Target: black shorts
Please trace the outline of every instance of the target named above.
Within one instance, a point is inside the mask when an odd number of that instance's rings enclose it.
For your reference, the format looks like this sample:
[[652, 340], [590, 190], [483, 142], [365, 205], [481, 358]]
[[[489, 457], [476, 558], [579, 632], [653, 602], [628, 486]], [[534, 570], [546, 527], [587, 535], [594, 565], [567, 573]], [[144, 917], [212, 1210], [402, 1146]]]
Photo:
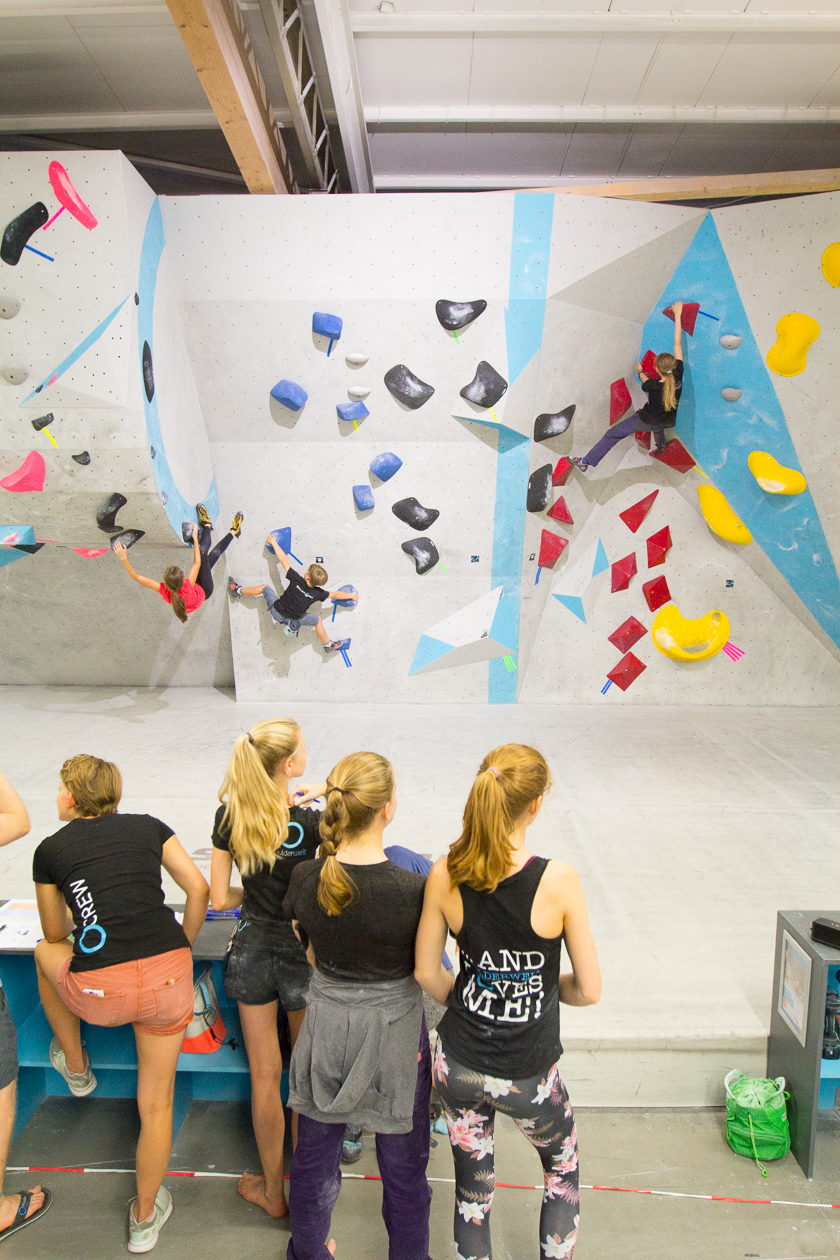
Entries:
[[232, 940], [226, 964], [224, 987], [228, 998], [249, 1005], [263, 1005], [277, 1000], [286, 1012], [303, 1010], [312, 972], [302, 945], [295, 935], [290, 923], [242, 920]]
[[4, 991], [0, 987], [0, 1089], [4, 1089], [18, 1078], [18, 1062], [16, 1029], [11, 1017], [8, 1007], [8, 1000]]

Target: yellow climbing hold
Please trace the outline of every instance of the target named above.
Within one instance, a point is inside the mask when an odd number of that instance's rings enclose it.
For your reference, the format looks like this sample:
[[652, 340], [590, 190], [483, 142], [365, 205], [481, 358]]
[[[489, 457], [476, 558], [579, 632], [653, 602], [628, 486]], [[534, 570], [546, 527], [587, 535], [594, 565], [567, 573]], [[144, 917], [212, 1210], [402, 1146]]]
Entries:
[[829, 284], [836, 287], [840, 286], [840, 240], [828, 246], [821, 257], [821, 268], [823, 276]]
[[690, 661], [706, 659], [718, 654], [730, 637], [730, 626], [726, 614], [719, 609], [693, 620], [684, 618], [675, 604], [671, 603], [661, 608], [654, 618], [651, 633], [654, 644], [661, 653], [675, 660]]
[[820, 324], [810, 316], [796, 312], [784, 315], [776, 325], [777, 340], [767, 355], [767, 365], [778, 375], [790, 377], [800, 374], [805, 369], [807, 351], [820, 334]]
[[712, 485], [699, 485], [697, 489], [701, 510], [706, 521], [712, 531], [725, 540], [740, 544], [746, 544], [752, 541], [752, 536], [749, 530], [734, 512], [723, 494]]
[[805, 490], [807, 486], [806, 478], [800, 471], [783, 466], [769, 453], [757, 450], [750, 453], [747, 461], [749, 467], [760, 487], [767, 492], [772, 494], [795, 495]]

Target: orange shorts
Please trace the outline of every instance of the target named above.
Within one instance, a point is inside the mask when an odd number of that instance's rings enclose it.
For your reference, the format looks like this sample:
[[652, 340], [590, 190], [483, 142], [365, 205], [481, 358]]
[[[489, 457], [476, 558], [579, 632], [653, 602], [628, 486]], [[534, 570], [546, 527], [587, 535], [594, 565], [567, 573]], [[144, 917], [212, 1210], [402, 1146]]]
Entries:
[[57, 976], [57, 990], [68, 1009], [88, 1023], [104, 1026], [116, 1026], [129, 1023], [149, 1034], [168, 1036], [184, 1032], [193, 1015], [193, 968], [190, 948], [184, 947], [172, 951], [91, 971], [70, 971], [71, 957], [62, 964]]

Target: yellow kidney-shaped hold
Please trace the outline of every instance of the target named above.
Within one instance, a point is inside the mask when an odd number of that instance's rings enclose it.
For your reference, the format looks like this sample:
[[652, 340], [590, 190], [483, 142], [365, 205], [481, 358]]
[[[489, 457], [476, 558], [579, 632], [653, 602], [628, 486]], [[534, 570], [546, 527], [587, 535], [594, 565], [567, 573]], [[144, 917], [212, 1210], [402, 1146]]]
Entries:
[[726, 614], [720, 610], [715, 610], [702, 617], [693, 620], [684, 618], [673, 603], [660, 608], [654, 619], [651, 634], [654, 644], [661, 653], [675, 660], [692, 661], [710, 658], [720, 652], [730, 636], [730, 626]]
[[697, 489], [701, 510], [707, 523], [714, 533], [727, 541], [744, 545], [752, 541], [752, 536], [749, 530], [731, 508], [723, 494], [712, 485], [702, 484]]
[[767, 355], [767, 363], [771, 370], [782, 376], [789, 377], [800, 374], [805, 368], [808, 349], [820, 334], [820, 325], [811, 317], [802, 313], [790, 313], [783, 316], [776, 325], [777, 340]]
[[826, 281], [834, 287], [840, 286], [840, 240], [828, 246], [823, 253], [821, 260], [821, 270]]
[[760, 487], [770, 494], [795, 495], [805, 490], [807, 486], [806, 478], [800, 471], [783, 466], [769, 453], [761, 451], [752, 451], [748, 457], [748, 465]]

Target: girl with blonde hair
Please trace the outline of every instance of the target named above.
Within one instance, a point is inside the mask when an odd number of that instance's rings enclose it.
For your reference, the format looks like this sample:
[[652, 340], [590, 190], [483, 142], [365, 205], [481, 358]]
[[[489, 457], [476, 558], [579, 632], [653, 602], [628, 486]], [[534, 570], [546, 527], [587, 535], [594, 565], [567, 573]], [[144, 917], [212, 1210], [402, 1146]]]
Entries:
[[[579, 878], [568, 864], [534, 856], [525, 846], [526, 830], [536, 819], [551, 781], [548, 766], [539, 752], [525, 745], [509, 744], [494, 749], [483, 761], [465, 807], [462, 835], [430, 871], [417, 943], [416, 977], [428, 994], [449, 1007], [439, 1025], [433, 1074], [449, 1129], [456, 1174], [455, 1239], [459, 1260], [491, 1260], [490, 1214], [494, 1184], [494, 1120], [497, 1110], [509, 1116], [537, 1150], [543, 1166], [545, 1187], [540, 1222], [540, 1246], [543, 1256], [570, 1258], [574, 1252], [578, 1221], [577, 1144], [573, 1113], [560, 1073], [559, 1002], [581, 1006], [599, 1001], [601, 978]], [[455, 980], [440, 963], [448, 930], [457, 938], [461, 968]], [[560, 974], [561, 942], [565, 943], [573, 970]]]
[[[237, 738], [220, 793], [212, 837], [211, 902], [216, 911], [241, 907], [240, 920], [229, 951], [225, 974], [225, 992], [237, 1002], [250, 1067], [252, 1120], [264, 1175], [244, 1174], [238, 1184], [239, 1194], [277, 1219], [287, 1214], [283, 1175], [285, 1120], [280, 1088], [283, 1064], [277, 1029], [278, 1005], [285, 1011], [293, 1045], [302, 1023], [311, 970], [303, 947], [282, 913], [283, 901], [295, 866], [317, 853], [320, 812], [303, 807], [325, 791], [325, 783], [303, 786], [290, 798], [290, 781], [304, 774], [308, 755], [302, 730], [292, 718], [262, 720]], [[241, 886], [230, 887], [234, 863], [241, 875]]]
[[430, 1054], [420, 989], [414, 977], [414, 944], [422, 907], [424, 877], [390, 863], [383, 849], [383, 833], [397, 810], [393, 768], [383, 756], [363, 751], [343, 758], [332, 770], [326, 783], [326, 805], [320, 827], [322, 842], [319, 860], [300, 864], [294, 871], [283, 907], [307, 943], [314, 968], [303, 1025], [292, 1056], [289, 1103], [299, 1114], [298, 1140], [291, 1169], [289, 1202], [291, 1233], [286, 1260], [327, 1260], [336, 1244], [327, 1241], [331, 1215], [341, 1184], [340, 1162], [346, 1125], [375, 1132], [390, 1260], [428, 1260], [430, 1192], [426, 1177], [429, 1149]]

